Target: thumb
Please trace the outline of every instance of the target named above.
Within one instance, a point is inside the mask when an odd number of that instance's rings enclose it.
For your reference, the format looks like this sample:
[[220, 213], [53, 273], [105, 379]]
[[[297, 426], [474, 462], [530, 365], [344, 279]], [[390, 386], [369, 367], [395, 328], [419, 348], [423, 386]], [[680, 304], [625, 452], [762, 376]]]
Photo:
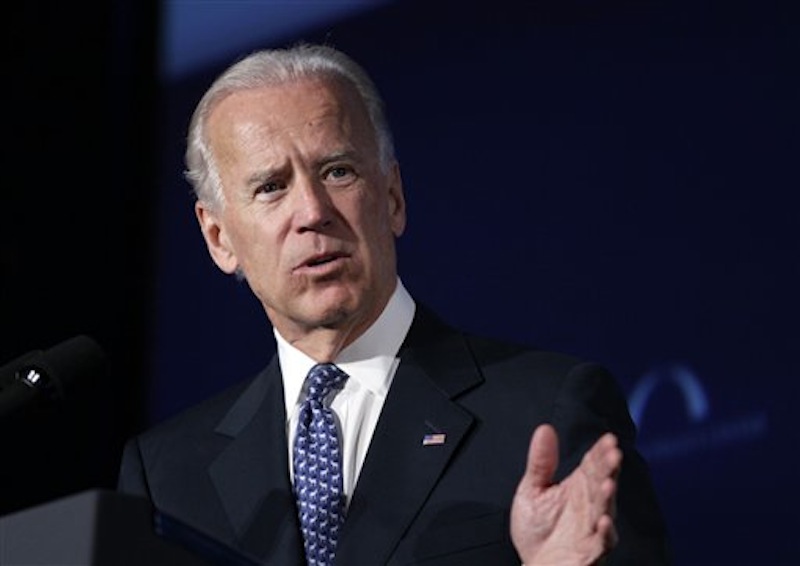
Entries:
[[542, 424], [534, 431], [529, 448], [526, 472], [527, 480], [533, 483], [533, 487], [545, 488], [550, 486], [558, 464], [558, 439], [554, 427], [548, 424]]

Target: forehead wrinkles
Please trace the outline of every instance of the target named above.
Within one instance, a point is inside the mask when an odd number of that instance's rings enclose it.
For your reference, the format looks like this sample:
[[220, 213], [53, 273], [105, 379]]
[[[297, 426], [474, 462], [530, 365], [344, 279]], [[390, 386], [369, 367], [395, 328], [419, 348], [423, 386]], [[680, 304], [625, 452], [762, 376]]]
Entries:
[[371, 133], [368, 122], [360, 115], [358, 101], [347, 96], [349, 92], [330, 84], [316, 81], [236, 92], [221, 100], [210, 115], [208, 124], [212, 149], [220, 160], [231, 164], [242, 158], [258, 156], [262, 158], [283, 148], [283, 144], [313, 144], [354, 142], [360, 145], [357, 139], [370, 143], [362, 137]]

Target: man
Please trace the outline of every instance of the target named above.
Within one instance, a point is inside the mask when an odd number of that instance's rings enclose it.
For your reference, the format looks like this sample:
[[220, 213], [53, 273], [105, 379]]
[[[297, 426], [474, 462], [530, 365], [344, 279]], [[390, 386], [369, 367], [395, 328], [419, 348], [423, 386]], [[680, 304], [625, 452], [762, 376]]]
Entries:
[[[378, 93], [362, 69], [341, 52], [325, 46], [302, 45], [290, 49], [256, 52], [226, 70], [207, 91], [194, 113], [188, 137], [187, 176], [196, 191], [196, 215], [210, 255], [220, 270], [243, 278], [263, 305], [277, 341], [277, 355], [259, 375], [140, 435], [127, 444], [120, 473], [119, 489], [148, 497], [157, 508], [264, 564], [446, 564], [592, 564], [606, 557], [611, 563], [666, 564], [665, 533], [647, 470], [634, 445], [634, 430], [624, 399], [611, 376], [601, 368], [560, 354], [528, 349], [468, 335], [447, 326], [405, 289], [396, 270], [395, 240], [405, 231], [406, 208], [400, 171]], [[304, 496], [331, 488], [311, 503]], [[316, 455], [314, 443], [324, 444], [324, 455]], [[332, 470], [313, 476], [325, 463]]]

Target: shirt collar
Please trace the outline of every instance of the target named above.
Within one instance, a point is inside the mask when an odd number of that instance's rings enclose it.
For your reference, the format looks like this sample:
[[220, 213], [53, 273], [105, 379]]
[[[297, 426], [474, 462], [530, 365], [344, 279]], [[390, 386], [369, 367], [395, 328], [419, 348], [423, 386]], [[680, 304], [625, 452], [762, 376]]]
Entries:
[[[379, 397], [385, 397], [390, 385], [397, 354], [412, 323], [415, 311], [415, 303], [398, 277], [394, 291], [378, 319], [358, 338], [339, 353], [334, 362], [353, 379]], [[306, 375], [316, 361], [290, 344], [273, 327], [283, 380], [287, 419], [299, 401]]]

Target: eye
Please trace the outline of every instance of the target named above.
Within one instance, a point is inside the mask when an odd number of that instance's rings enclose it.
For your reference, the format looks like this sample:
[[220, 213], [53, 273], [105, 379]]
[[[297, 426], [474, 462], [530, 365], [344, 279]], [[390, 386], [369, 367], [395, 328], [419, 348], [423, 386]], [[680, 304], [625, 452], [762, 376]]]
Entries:
[[260, 184], [255, 188], [255, 195], [264, 194], [269, 195], [276, 192], [280, 191], [286, 188], [286, 183], [282, 181], [275, 180], [271, 180]]
[[356, 173], [352, 167], [344, 165], [338, 165], [328, 168], [324, 173], [324, 180], [327, 182], [331, 182], [337, 184], [345, 184], [353, 181], [356, 177]]

